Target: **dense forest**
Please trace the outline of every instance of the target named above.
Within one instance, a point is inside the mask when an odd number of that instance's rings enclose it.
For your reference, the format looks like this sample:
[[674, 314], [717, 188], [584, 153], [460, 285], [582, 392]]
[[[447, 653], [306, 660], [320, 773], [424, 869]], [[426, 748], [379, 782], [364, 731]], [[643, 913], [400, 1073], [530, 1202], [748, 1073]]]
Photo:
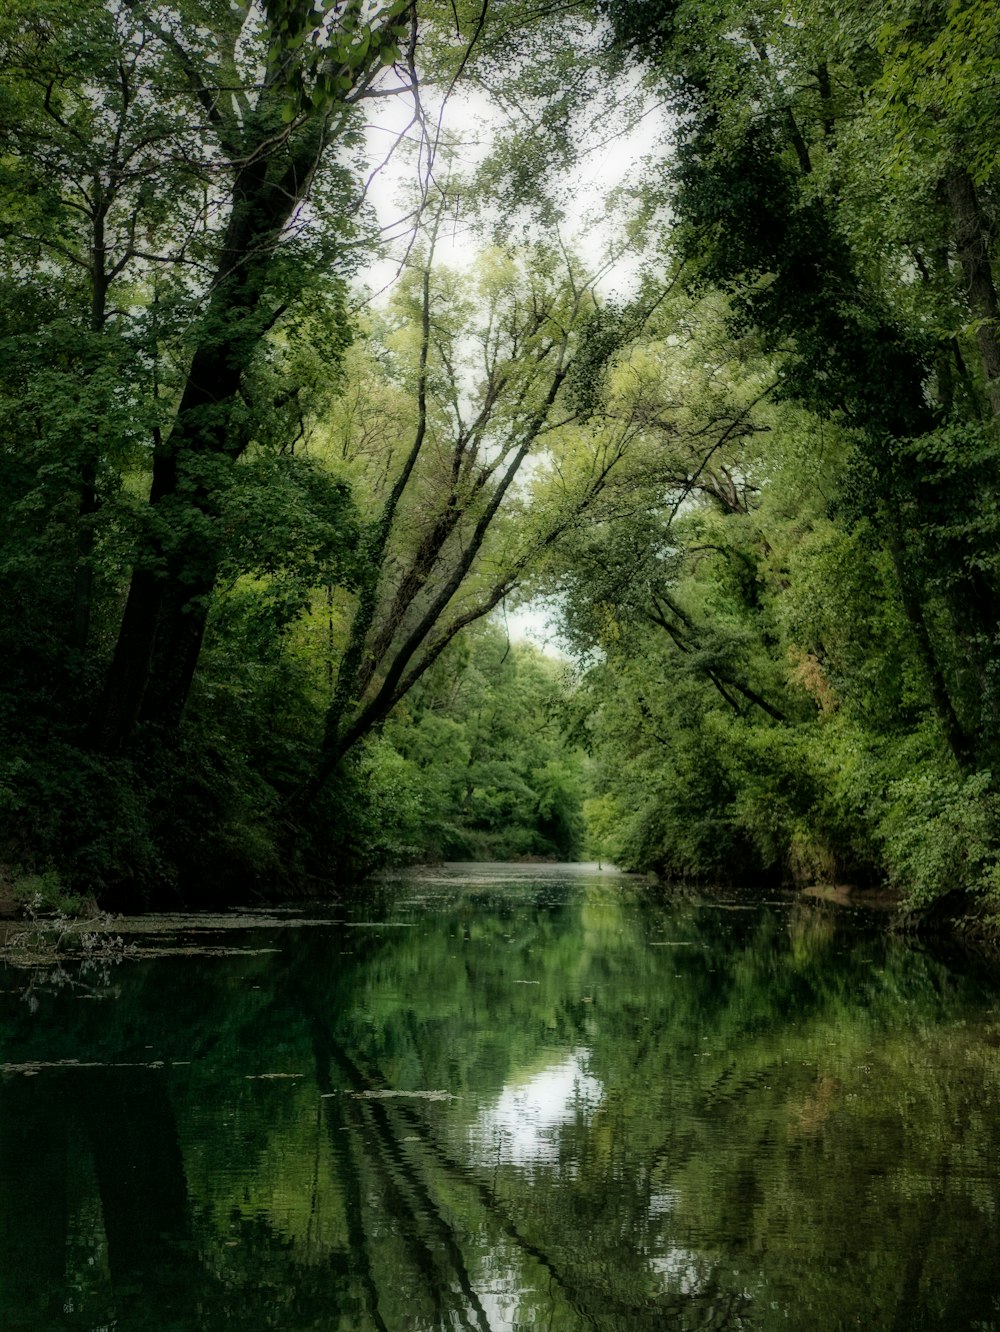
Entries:
[[[9, 891], [52, 901], [77, 893], [120, 906], [320, 890], [406, 859], [597, 856], [670, 878], [716, 881], [889, 883], [911, 904], [992, 922], [1000, 906], [1000, 316], [996, 280], [1000, 218], [1000, 12], [981, 1], [587, 0], [547, 7], [524, 0], [168, 0], [5, 0], [0, 8], [0, 632], [0, 867]], [[517, 641], [506, 618], [520, 607], [543, 608], [559, 658]], [[403, 200], [389, 225], [376, 194], [388, 176]], [[607, 154], [633, 157], [632, 170], [605, 187]]]

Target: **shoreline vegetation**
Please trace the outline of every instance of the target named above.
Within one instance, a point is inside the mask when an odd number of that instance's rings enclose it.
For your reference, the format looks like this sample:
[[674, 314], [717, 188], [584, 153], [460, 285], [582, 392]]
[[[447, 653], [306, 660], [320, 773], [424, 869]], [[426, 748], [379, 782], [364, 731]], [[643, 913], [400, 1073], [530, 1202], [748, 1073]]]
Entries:
[[[506, 873], [517, 883], [573, 878], [618, 880], [634, 895], [637, 884], [659, 908], [707, 906], [740, 912], [779, 905], [798, 911], [798, 927], [810, 912], [820, 929], [829, 931], [838, 917], [856, 926], [859, 916], [889, 935], [910, 940], [914, 948], [955, 949], [995, 962], [1000, 955], [1000, 936], [992, 919], [983, 915], [958, 914], [963, 904], [952, 901], [946, 909], [911, 910], [899, 892], [841, 884], [761, 889], [693, 883], [667, 883], [598, 862], [518, 861], [507, 862], [456, 862], [400, 867], [382, 872], [372, 883], [354, 885], [353, 892], [288, 900], [223, 901], [217, 906], [184, 906], [132, 914], [103, 910], [93, 901], [69, 896], [56, 906], [38, 896], [22, 900], [11, 894], [9, 879], [0, 898], [0, 964], [26, 976], [28, 1000], [37, 985], [49, 989], [65, 987], [86, 997], [101, 998], [113, 994], [116, 970], [125, 963], [169, 956], [252, 956], [276, 951], [273, 938], [247, 941], [246, 931], [282, 931], [335, 925], [348, 934], [358, 925], [351, 917], [359, 909], [363, 917], [375, 896], [379, 902], [388, 885], [403, 882], [411, 891], [426, 882], [440, 893], [442, 882], [455, 884], [466, 870], [474, 882], [502, 882]], [[361, 922], [370, 928], [384, 928], [379, 919]], [[203, 904], [207, 895], [200, 891], [192, 896]]]
[[163, 935], [168, 942], [156, 946], [156, 951], [179, 951], [173, 945], [174, 935], [186, 936], [182, 949], [204, 947], [192, 942], [193, 935], [238, 929], [331, 923], [329, 914], [314, 922], [307, 917], [311, 907], [330, 914], [352, 908], [400, 879], [419, 883], [425, 877], [463, 869], [513, 872], [517, 878], [594, 876], [643, 884], [652, 898], [666, 902], [733, 901], [752, 904], [777, 896], [786, 901], [862, 912], [884, 920], [889, 932], [906, 935], [957, 935], [969, 944], [995, 949], [1000, 942], [993, 920], [969, 913], [969, 903], [958, 898], [923, 910], [909, 908], [904, 895], [887, 887], [837, 883], [807, 885], [724, 885], [702, 881], [668, 881], [598, 861], [561, 862], [553, 856], [524, 856], [509, 861], [427, 862], [388, 867], [347, 889], [330, 881], [313, 881], [311, 891], [283, 896], [252, 893], [244, 897], [229, 893], [215, 894], [199, 885], [186, 897], [134, 914], [103, 909], [95, 899], [61, 891], [55, 877], [0, 875], [0, 961], [28, 968], [76, 960], [101, 965], [147, 955], [130, 937]]
[[[1000, 16], [979, 0], [941, 10], [890, 0], [846, 9], [804, 0], [793, 21], [764, 0], [586, 0], [546, 16], [519, 0], [385, 0], [377, 3], [8, 0], [0, 20], [0, 905], [71, 915], [319, 897], [415, 861], [595, 858], [673, 882], [898, 895], [906, 927], [1000, 935], [1000, 113], [983, 93], [1000, 62]], [[518, 611], [547, 626], [548, 652], [512, 638]], [[377, 196], [382, 171], [402, 201], [391, 225]], [[610, 145], [620, 145], [621, 179], [601, 176]]]

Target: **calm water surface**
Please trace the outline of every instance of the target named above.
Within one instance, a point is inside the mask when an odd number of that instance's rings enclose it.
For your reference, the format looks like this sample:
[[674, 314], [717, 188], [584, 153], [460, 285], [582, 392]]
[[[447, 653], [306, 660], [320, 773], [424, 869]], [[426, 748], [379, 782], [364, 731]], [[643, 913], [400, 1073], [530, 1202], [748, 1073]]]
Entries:
[[884, 935], [881, 920], [816, 902], [664, 902], [645, 887], [605, 871], [452, 866], [389, 884], [375, 906], [202, 922], [166, 920], [136, 955], [106, 969], [0, 972], [0, 1328], [377, 1332], [700, 1329], [1000, 1329], [1000, 969], [962, 954], [942, 955]]

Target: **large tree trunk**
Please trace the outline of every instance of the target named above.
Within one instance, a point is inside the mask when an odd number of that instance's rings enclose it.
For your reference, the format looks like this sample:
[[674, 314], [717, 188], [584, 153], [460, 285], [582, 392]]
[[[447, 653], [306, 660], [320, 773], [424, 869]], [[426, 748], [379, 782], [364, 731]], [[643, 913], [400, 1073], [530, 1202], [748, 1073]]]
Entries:
[[[70, 631], [70, 641], [77, 654], [78, 664], [73, 669], [78, 670], [85, 656], [89, 637], [94, 581], [93, 558], [95, 542], [95, 520], [100, 507], [97, 486], [100, 447], [99, 430], [96, 424], [92, 431], [88, 449], [81, 461], [78, 478], [79, 494], [77, 532], [77, 559], [75, 568]], [[105, 330], [109, 284], [105, 227], [108, 203], [98, 197], [93, 216], [93, 235], [91, 251], [91, 330], [97, 336]]]
[[968, 303], [976, 325], [976, 341], [982, 366], [986, 392], [994, 419], [1000, 425], [1000, 309], [991, 266], [992, 237], [980, 205], [973, 181], [966, 170], [956, 170], [946, 178], [945, 186], [953, 217], [956, 249], [965, 279]]
[[271, 177], [265, 156], [243, 169], [237, 178], [233, 205], [200, 343], [192, 360], [173, 428], [154, 452], [149, 508], [149, 535], [134, 570], [112, 661], [90, 727], [93, 743], [111, 753], [125, 747], [138, 719], [174, 726], [183, 714], [201, 647], [208, 611], [223, 552], [217, 522], [227, 475], [246, 447], [247, 437], [233, 426], [232, 411], [245, 373], [272, 317], [259, 307], [280, 235], [305, 194], [324, 148], [324, 125], [307, 125], [282, 177]]

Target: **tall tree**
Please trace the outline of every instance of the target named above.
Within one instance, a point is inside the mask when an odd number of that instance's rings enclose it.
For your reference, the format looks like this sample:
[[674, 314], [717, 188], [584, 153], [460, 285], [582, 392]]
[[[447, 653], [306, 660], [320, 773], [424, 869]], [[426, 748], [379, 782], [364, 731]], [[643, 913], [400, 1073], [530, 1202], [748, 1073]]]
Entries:
[[[349, 387], [332, 423], [332, 449], [365, 474], [376, 514], [363, 537], [360, 583], [326, 718], [320, 755], [309, 789], [318, 792], [347, 751], [383, 720], [462, 629], [481, 619], [514, 594], [534, 565], [597, 503], [626, 449], [596, 419], [588, 421], [571, 382], [577, 358], [586, 354], [589, 330], [599, 306], [594, 289], [600, 273], [587, 275], [577, 260], [553, 247], [539, 246], [521, 256], [494, 250], [468, 276], [432, 268], [434, 221], [427, 250], [415, 256], [394, 300], [384, 346], [396, 397], [403, 386], [406, 400], [395, 428], [407, 421], [409, 435], [371, 452], [372, 405]], [[566, 483], [543, 496], [537, 485], [552, 466]], [[641, 310], [619, 331], [621, 341], [633, 336], [644, 322]], [[386, 384], [375, 390], [385, 400]]]
[[[228, 473], [247, 447], [252, 429], [241, 407], [241, 389], [263, 335], [281, 318], [295, 294], [295, 277], [282, 262], [282, 243], [291, 227], [304, 227], [300, 211], [314, 193], [317, 176], [350, 125], [353, 108], [396, 55], [396, 44], [405, 33], [406, 6], [398, 3], [366, 20], [356, 6], [318, 11], [299, 6], [278, 6], [260, 15], [254, 32], [249, 21], [215, 30], [209, 52], [189, 48], [184, 32], [151, 17], [151, 27], [174, 58], [176, 78], [183, 77], [201, 114], [207, 152], [216, 168], [220, 225], [202, 311], [193, 331], [191, 357], [169, 429], [156, 440], [153, 453], [148, 533], [134, 570], [112, 661], [91, 728], [98, 744], [114, 749], [126, 742], [142, 709], [149, 720], [175, 725], [183, 712], [200, 651], [212, 591], [220, 567], [219, 500]], [[252, 84], [241, 74], [240, 65], [263, 68]]]
[[[633, 5], [627, 0], [609, 0], [604, 7], [621, 41], [652, 61], [667, 85], [680, 122], [672, 192], [687, 252], [701, 280], [733, 288], [737, 320], [762, 332], [771, 348], [782, 351], [782, 393], [855, 430], [859, 447], [842, 490], [841, 513], [871, 518], [894, 564], [900, 597], [946, 742], [961, 766], [989, 765], [1000, 741], [998, 698], [989, 673], [1000, 624], [1000, 590], [989, 501], [968, 508], [973, 484], [990, 495], [998, 482], [997, 437], [991, 430], [996, 312], [989, 258], [993, 252], [977, 190], [993, 185], [964, 133], [938, 125], [932, 135], [942, 149], [935, 163], [905, 177], [888, 166], [895, 149], [886, 128], [893, 106], [906, 143], [929, 132], [927, 122], [948, 115], [943, 98], [923, 113], [898, 107], [934, 103], [933, 93], [916, 92], [915, 70], [952, 24], [936, 11], [917, 22], [892, 5], [837, 10], [820, 3], [806, 5], [791, 19], [780, 5], [706, 8], [683, 2]], [[996, 26], [980, 12], [981, 25], [963, 9], [960, 23], [988, 44]]]
[[[2, 180], [6, 219], [2, 245], [10, 347], [16, 352], [10, 410], [37, 412], [54, 458], [33, 459], [27, 442], [11, 463], [14, 503], [50, 506], [50, 529], [65, 518], [65, 490], [74, 492], [66, 645], [99, 660], [104, 644], [91, 638], [96, 542], [107, 533], [113, 562], [131, 564], [129, 585], [105, 677], [90, 719], [90, 739], [99, 748], [116, 752], [128, 743], [138, 718], [173, 727], [185, 709], [217, 577], [226, 553], [222, 510], [226, 493], [271, 407], [251, 398], [257, 369], [301, 309], [304, 296], [336, 308], [359, 255], [358, 211], [365, 200], [359, 104], [377, 98], [407, 98], [423, 118], [420, 87], [426, 76], [454, 83], [482, 29], [486, 10], [409, 4], [316, 6], [297, 0], [235, 6], [204, 0], [170, 6], [54, 3], [6, 6], [0, 27], [0, 55], [5, 71]], [[127, 476], [127, 502], [104, 508]], [[431, 138], [422, 165], [430, 172], [436, 145]], [[53, 399], [53, 351], [61, 392]], [[342, 310], [341, 345], [349, 333]], [[148, 486], [146, 503], [131, 498]]]

